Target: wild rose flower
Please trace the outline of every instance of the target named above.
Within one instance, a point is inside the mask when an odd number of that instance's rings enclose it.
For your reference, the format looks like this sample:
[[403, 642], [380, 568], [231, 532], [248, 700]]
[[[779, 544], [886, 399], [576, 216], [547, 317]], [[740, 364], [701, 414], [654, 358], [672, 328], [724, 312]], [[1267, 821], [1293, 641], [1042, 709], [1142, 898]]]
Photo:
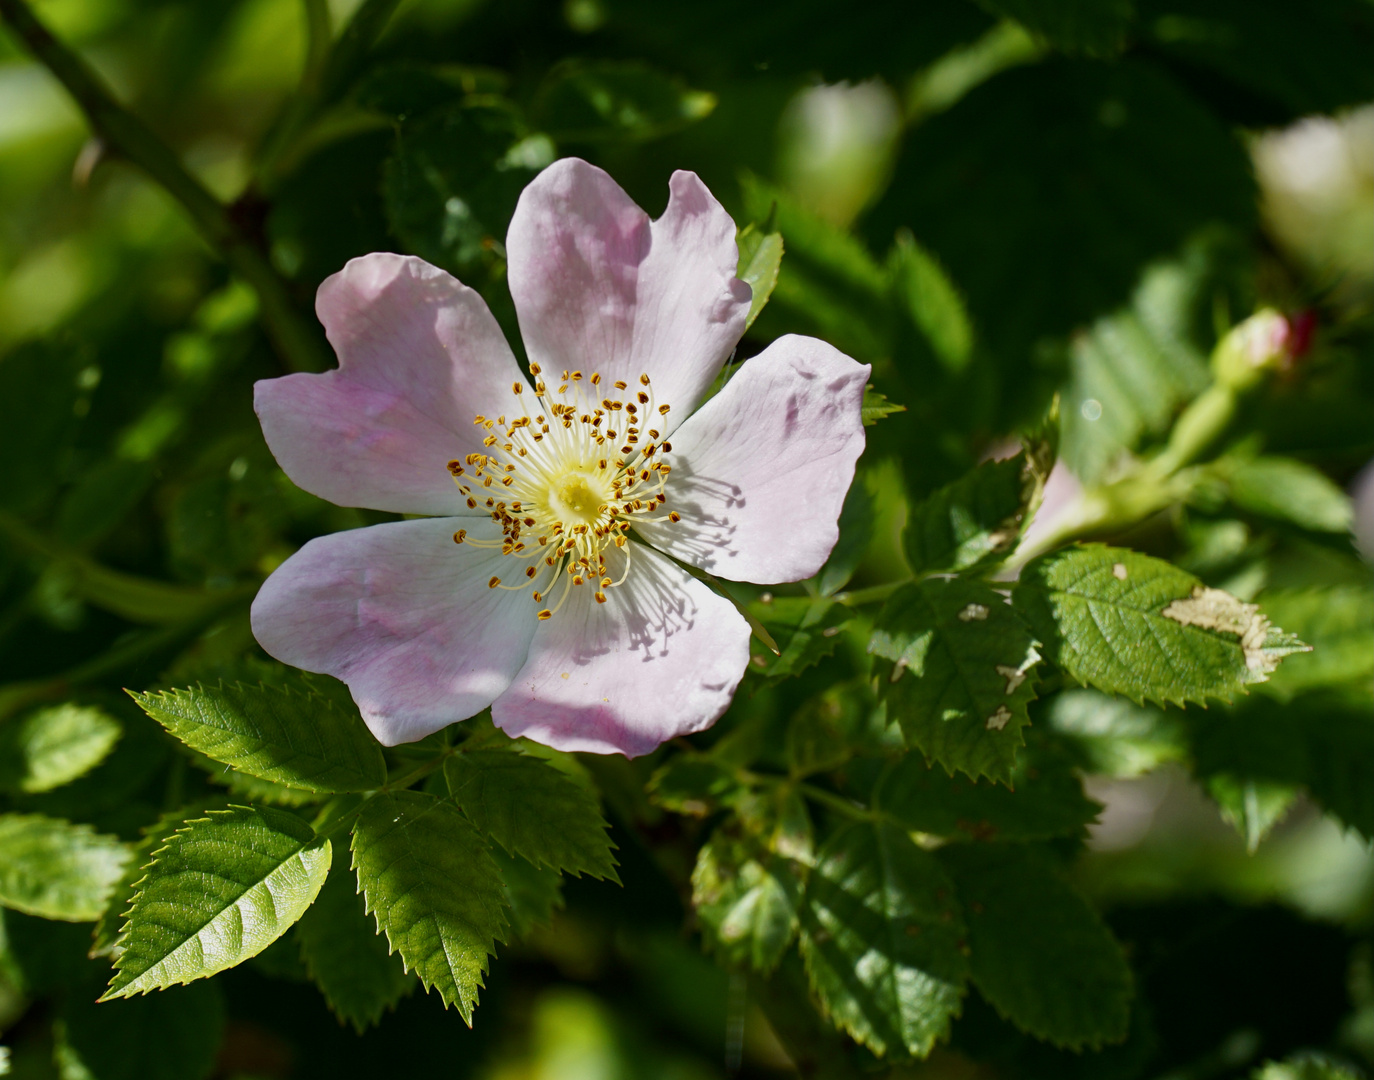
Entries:
[[819, 571], [836, 541], [838, 515], [864, 441], [860, 411], [868, 369], [815, 338], [784, 336], [744, 365], [716, 396], [700, 404], [743, 333], [752, 290], [738, 278], [734, 223], [694, 173], [676, 172], [665, 214], [653, 222], [606, 173], [578, 159], [550, 165], [522, 194], [507, 237], [509, 282], [533, 377], [526, 379], [482, 298], [449, 275], [417, 258], [378, 253], [354, 260], [320, 287], [316, 309], [339, 359], [338, 370], [259, 381], [254, 400], [268, 444], [288, 476], [303, 489], [342, 505], [428, 516], [324, 536], [309, 542], [269, 577], [252, 606], [253, 633], [270, 654], [289, 664], [346, 681], [373, 733], [386, 745], [415, 740], [490, 706], [498, 727], [561, 749], [639, 755], [675, 736], [709, 727], [727, 707], [748, 663], [749, 626], [733, 606], [661, 553], [725, 578], [765, 584], [802, 580]]

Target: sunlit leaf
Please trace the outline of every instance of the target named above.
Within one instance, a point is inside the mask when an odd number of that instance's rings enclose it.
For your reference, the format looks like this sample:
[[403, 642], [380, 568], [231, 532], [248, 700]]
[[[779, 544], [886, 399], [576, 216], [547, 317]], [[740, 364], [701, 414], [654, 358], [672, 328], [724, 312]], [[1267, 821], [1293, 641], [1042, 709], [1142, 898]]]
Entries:
[[180, 740], [213, 759], [248, 774], [278, 784], [320, 792], [364, 791], [382, 786], [387, 774], [381, 749], [355, 710], [345, 710], [330, 698], [314, 694], [309, 684], [297, 679], [285, 686], [221, 684], [155, 693], [130, 693], [136, 702]]
[[318, 838], [304, 821], [283, 811], [265, 808], [233, 807], [188, 822], [155, 855], [137, 891], [118, 940], [117, 969], [103, 1000], [139, 994], [215, 974], [256, 955], [284, 933], [314, 901], [328, 873], [332, 850], [329, 840]]
[[119, 723], [98, 707], [66, 704], [39, 710], [0, 727], [0, 789], [30, 793], [46, 791], [63, 785], [90, 771], [109, 754], [122, 733]]
[[1264, 681], [1284, 657], [1309, 648], [1272, 625], [1257, 605], [1245, 603], [1217, 589], [1208, 588], [1172, 564], [1124, 549], [1084, 544], [1045, 556], [1025, 568], [1014, 592], [1016, 607], [1025, 615], [1050, 659], [1079, 682], [1141, 701], [1175, 704], [1233, 699], [1247, 684]]
[[115, 837], [97, 833], [91, 827], [38, 815], [0, 814], [0, 905], [45, 918], [80, 922], [98, 919], [130, 856], [127, 848]]

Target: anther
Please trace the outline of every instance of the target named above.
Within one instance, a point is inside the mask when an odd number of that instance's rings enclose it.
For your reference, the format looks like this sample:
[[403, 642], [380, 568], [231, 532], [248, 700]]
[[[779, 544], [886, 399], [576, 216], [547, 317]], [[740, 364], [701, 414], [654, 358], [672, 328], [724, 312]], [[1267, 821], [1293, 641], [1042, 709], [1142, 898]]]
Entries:
[[466, 537], [466, 530], [461, 529], [453, 534], [453, 541], [457, 544], [463, 543]]
[[552, 611], [545, 609], [539, 612], [537, 617], [541, 621], [546, 621], [552, 617]]
[[493, 576], [489, 581], [489, 588], [493, 589], [499, 586], [501, 582], [499, 576]]

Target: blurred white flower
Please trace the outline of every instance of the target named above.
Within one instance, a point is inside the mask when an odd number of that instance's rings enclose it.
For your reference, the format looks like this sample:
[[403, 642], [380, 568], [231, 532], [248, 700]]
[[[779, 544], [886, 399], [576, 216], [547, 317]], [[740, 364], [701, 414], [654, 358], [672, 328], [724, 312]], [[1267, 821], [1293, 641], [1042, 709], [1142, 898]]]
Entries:
[[1261, 187], [1261, 206], [1267, 225], [1278, 243], [1322, 278], [1339, 279], [1337, 293], [1348, 301], [1374, 290], [1374, 105], [1367, 105], [1338, 117], [1313, 117], [1257, 138], [1252, 148], [1257, 178]]

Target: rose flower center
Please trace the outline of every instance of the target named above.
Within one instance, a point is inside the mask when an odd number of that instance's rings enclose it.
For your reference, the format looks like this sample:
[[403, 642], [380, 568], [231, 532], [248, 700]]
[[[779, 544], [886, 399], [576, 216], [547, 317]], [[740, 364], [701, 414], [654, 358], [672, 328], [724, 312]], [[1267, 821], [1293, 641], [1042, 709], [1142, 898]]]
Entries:
[[[493, 575], [490, 588], [530, 589], [541, 619], [551, 618], [575, 587], [591, 584], [598, 603], [606, 603], [606, 589], [621, 585], [629, 574], [631, 551], [626, 535], [635, 522], [680, 521], [678, 513], [665, 510], [664, 482], [672, 469], [663, 459], [672, 450], [659, 428], [670, 409], [654, 400], [649, 376], [641, 375], [635, 391], [618, 379], [605, 391], [601, 374], [566, 370], [552, 391], [541, 378], [540, 365], [531, 364], [536, 400], [533, 416], [526, 406], [525, 384], [512, 385], [512, 411], [492, 419], [479, 414], [473, 422], [486, 429], [485, 450], [448, 463], [448, 469], [470, 509], [485, 508], [503, 532], [501, 541], [477, 541], [460, 528], [454, 542], [499, 549], [513, 560], [510, 585]], [[610, 574], [606, 556], [619, 550], [618, 577]]]

